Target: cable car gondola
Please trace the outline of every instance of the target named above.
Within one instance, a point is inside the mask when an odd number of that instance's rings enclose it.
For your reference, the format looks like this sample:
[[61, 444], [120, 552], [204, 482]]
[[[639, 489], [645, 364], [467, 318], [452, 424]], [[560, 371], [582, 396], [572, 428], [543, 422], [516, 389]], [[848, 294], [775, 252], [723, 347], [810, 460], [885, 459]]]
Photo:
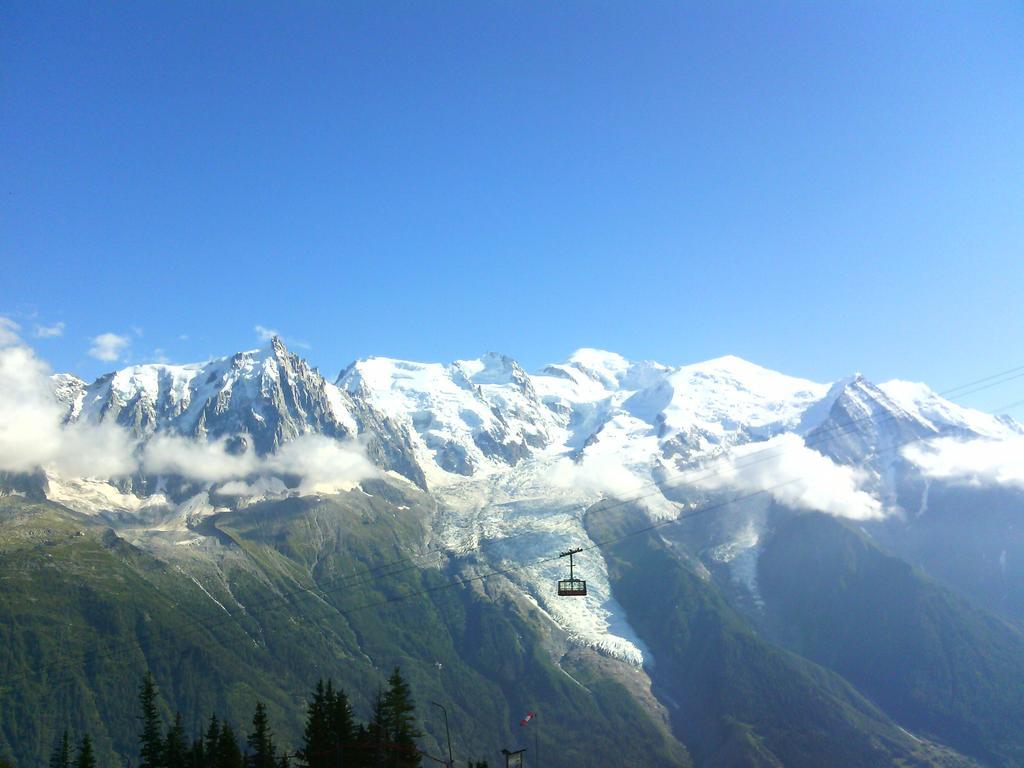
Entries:
[[582, 552], [582, 548], [577, 548], [564, 552], [560, 553], [559, 557], [564, 557], [568, 556], [570, 559], [570, 578], [565, 580], [559, 580], [557, 586], [557, 594], [561, 597], [578, 597], [587, 595], [587, 591], [586, 580], [574, 578], [574, 570], [573, 555]]

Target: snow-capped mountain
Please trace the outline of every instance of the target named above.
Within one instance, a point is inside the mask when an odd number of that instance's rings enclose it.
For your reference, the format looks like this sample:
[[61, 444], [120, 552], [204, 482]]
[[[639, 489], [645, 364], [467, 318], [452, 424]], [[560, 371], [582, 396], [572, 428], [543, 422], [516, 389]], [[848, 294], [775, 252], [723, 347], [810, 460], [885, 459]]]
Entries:
[[816, 450], [840, 463], [873, 469], [892, 492], [894, 466], [900, 459], [899, 448], [913, 441], [939, 437], [1004, 439], [1023, 432], [1021, 425], [1009, 416], [995, 416], [961, 406], [942, 397], [923, 384], [895, 380], [876, 385], [857, 375], [833, 385], [825, 399], [816, 408], [828, 408], [826, 417], [807, 432], [807, 443]]
[[492, 353], [447, 364], [413, 362], [379, 357], [356, 361], [344, 369], [333, 384], [275, 337], [266, 347], [201, 363], [136, 365], [107, 374], [88, 384], [67, 373], [52, 377], [54, 392], [65, 408], [68, 422], [115, 422], [143, 440], [162, 433], [204, 440], [226, 439], [263, 455], [302, 435], [315, 434], [346, 441], [364, 435], [375, 462], [421, 485], [435, 487], [504, 472], [529, 459], [567, 457], [575, 461], [614, 451], [651, 466], [680, 465], [786, 432], [801, 434], [822, 453], [842, 462], [859, 464], [905, 440], [935, 435], [1002, 437], [1023, 431], [1015, 421], [965, 408], [942, 398], [924, 385], [896, 380], [876, 386], [859, 375], [831, 384], [787, 376], [731, 356], [674, 368], [651, 361], [633, 362], [611, 352], [581, 348], [564, 363], [552, 364], [531, 375], [509, 356]]
[[162, 431], [201, 439], [248, 438], [258, 453], [268, 453], [301, 434], [316, 433], [339, 438], [350, 437], [358, 430], [347, 400], [304, 360], [288, 351], [279, 339], [274, 339], [266, 348], [200, 363], [185, 365], [150, 364], [133, 366], [103, 376], [83, 388], [64, 376], [57, 381], [59, 398], [69, 405], [69, 418], [96, 421], [112, 420], [143, 438]]
[[392, 469], [421, 484], [422, 473], [409, 457], [408, 435], [362, 401], [353, 401], [345, 391], [330, 383], [301, 357], [290, 352], [278, 337], [262, 348], [200, 363], [181, 365], [155, 364], [136, 365], [104, 375], [89, 385], [66, 373], [53, 376], [55, 395], [65, 405], [68, 421], [114, 422], [143, 440], [159, 434], [185, 436], [201, 441], [227, 439], [230, 450], [238, 452], [251, 448], [259, 455], [271, 453], [298, 436], [316, 434], [345, 441], [363, 435], [367, 452], [383, 468]]
[[552, 415], [539, 400], [528, 375], [511, 358], [490, 354], [476, 360], [458, 361], [450, 365], [419, 363], [381, 358], [372, 358], [354, 363], [341, 373], [336, 384], [348, 396], [402, 427], [412, 438], [413, 450], [417, 460], [435, 483], [443, 483], [446, 476], [470, 476], [479, 472], [511, 466], [551, 442]]
[[[527, 561], [561, 549], [568, 542], [589, 543], [583, 515], [600, 498], [639, 498], [650, 514], [666, 518], [724, 488], [722, 484], [685, 489], [693, 467], [711, 467], [750, 444], [796, 435], [804, 440], [799, 447], [866, 474], [865, 491], [894, 504], [899, 447], [909, 441], [936, 436], [1001, 437], [1024, 432], [1016, 422], [958, 406], [920, 384], [896, 381], [875, 385], [858, 375], [830, 384], [788, 376], [732, 356], [676, 367], [649, 361], [630, 361], [615, 353], [585, 348], [530, 375], [511, 357], [492, 353], [448, 364], [415, 362], [376, 357], [353, 362], [331, 383], [276, 338], [261, 349], [191, 365], [138, 365], [110, 373], [89, 384], [67, 374], [52, 377], [54, 393], [64, 406], [68, 423], [116, 423], [143, 445], [164, 434], [187, 438], [201, 445], [220, 440], [228, 452], [273, 456], [304, 436], [314, 435], [351, 445], [355, 439], [372, 462], [399, 482], [408, 481], [431, 493], [439, 508], [433, 530], [454, 553], [478, 546], [492, 564]], [[561, 573], [557, 562], [524, 569], [512, 578], [579, 641], [639, 663], [646, 654], [610, 593], [605, 565], [596, 554], [587, 567], [592, 592], [584, 602], [551, 601], [547, 587]], [[168, 530], [182, 530], [203, 516], [186, 511], [227, 502], [219, 482], [189, 483], [180, 498], [126, 499], [121, 491], [106, 494], [94, 479], [89, 485], [64, 482], [51, 485], [61, 502], [75, 507], [77, 493], [92, 513], [108, 502], [119, 521], [166, 504], [181, 504]], [[769, 499], [755, 513], [718, 526], [706, 548], [742, 570], [745, 582], [754, 590], [755, 557]], [[260, 485], [265, 493], [297, 493], [282, 479]], [[145, 494], [174, 488], [159, 479]]]

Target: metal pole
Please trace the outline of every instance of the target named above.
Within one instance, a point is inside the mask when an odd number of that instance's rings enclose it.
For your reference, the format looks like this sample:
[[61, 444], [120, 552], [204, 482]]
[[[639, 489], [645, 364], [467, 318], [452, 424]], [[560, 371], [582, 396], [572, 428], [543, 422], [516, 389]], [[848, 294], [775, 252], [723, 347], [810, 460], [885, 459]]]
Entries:
[[[534, 763], [536, 768], [540, 768], [539, 747], [539, 722], [534, 732], [535, 734], [535, 754]], [[535, 715], [534, 719], [537, 719]]]
[[445, 707], [437, 702], [431, 701], [431, 704], [440, 708], [444, 714], [446, 732], [446, 736], [449, 755], [449, 767], [454, 768], [454, 762], [453, 758], [450, 734], [447, 711]]

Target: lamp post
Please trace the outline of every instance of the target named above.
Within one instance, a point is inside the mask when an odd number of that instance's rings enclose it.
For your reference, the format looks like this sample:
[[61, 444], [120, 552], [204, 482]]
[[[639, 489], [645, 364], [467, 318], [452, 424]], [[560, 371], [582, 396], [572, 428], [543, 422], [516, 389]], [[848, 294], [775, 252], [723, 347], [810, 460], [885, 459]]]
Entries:
[[454, 768], [454, 763], [451, 744], [450, 734], [447, 711], [445, 707], [437, 702], [431, 701], [432, 706], [436, 706], [441, 709], [444, 715], [447, 742], [449, 757], [449, 763], [448, 761], [449, 768]]

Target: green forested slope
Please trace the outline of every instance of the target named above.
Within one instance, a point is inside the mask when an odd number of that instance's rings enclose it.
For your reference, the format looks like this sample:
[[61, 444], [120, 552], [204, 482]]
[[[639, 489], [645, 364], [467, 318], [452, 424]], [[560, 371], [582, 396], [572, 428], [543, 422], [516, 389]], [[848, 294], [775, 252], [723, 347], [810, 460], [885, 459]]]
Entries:
[[688, 761], [685, 751], [618, 683], [583, 664], [568, 675], [554, 664], [542, 638], [541, 619], [527, 614], [498, 580], [434, 591], [408, 600], [384, 601], [445, 584], [454, 576], [453, 565], [412, 567], [403, 562], [367, 578], [364, 569], [401, 558], [423, 539], [422, 514], [413, 498], [390, 500], [352, 493], [327, 499], [295, 499], [223, 515], [206, 525], [220, 532], [222, 544], [166, 545], [167, 556], [157, 559], [102, 525], [50, 503], [0, 499], [0, 753], [20, 767], [41, 765], [62, 729], [92, 734], [102, 761], [114, 765], [135, 750], [137, 686], [145, 669], [152, 671], [161, 692], [162, 715], [180, 708], [192, 733], [213, 710], [223, 714], [241, 730], [261, 697], [284, 746], [296, 743], [305, 695], [316, 678], [330, 676], [349, 691], [356, 709], [365, 717], [371, 700], [394, 665], [401, 666], [419, 703], [427, 748], [436, 752], [443, 728], [425, 703], [431, 699], [448, 703], [457, 755], [496, 758], [496, 750], [523, 738], [516, 723], [527, 709], [539, 712], [540, 744], [547, 766], [577, 766], [598, 750], [615, 764], [682, 765]]
[[710, 580], [697, 575], [658, 533], [621, 537], [641, 525], [638, 518], [625, 511], [596, 508], [589, 516], [590, 534], [599, 541], [616, 541], [601, 548], [608, 561], [615, 594], [625, 608], [630, 622], [653, 652], [652, 677], [661, 696], [671, 704], [674, 728], [691, 750], [698, 766], [786, 766], [792, 768], [887, 766], [947, 766], [972, 764], [967, 759], [911, 737], [856, 691], [847, 681], [815, 664], [776, 647], [755, 634], [717, 592]]
[[939, 739], [990, 764], [1010, 767], [1024, 764], [1024, 635], [1011, 625], [940, 586], [903, 561], [880, 550], [867, 536], [826, 515], [803, 515], [783, 521], [766, 543], [760, 562], [759, 584], [779, 637], [797, 651], [842, 674], [906, 727]]

